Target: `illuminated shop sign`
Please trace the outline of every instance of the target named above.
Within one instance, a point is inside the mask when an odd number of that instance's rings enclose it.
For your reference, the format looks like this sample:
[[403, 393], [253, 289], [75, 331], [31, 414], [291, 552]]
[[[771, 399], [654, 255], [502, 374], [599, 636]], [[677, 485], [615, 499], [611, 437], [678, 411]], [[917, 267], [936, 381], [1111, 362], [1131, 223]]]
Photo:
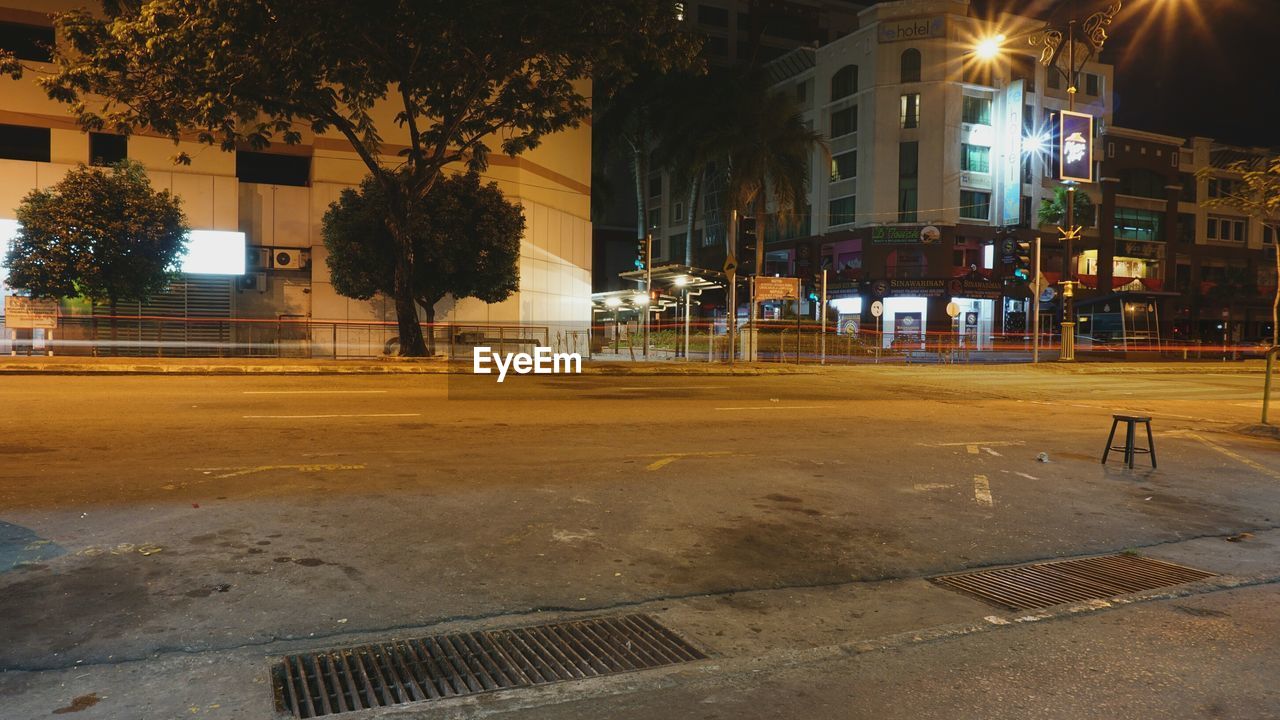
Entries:
[[878, 32], [879, 43], [885, 43], [941, 37], [945, 36], [945, 17], [936, 17], [884, 22], [881, 25]]
[[1022, 144], [1024, 94], [1024, 80], [1017, 80], [1011, 83], [1005, 95], [1004, 160], [1002, 191], [1001, 225], [1010, 226], [1020, 224]]
[[1061, 111], [1060, 116], [1060, 161], [1061, 165], [1060, 180], [1090, 183], [1093, 182], [1093, 126], [1094, 118], [1090, 115], [1066, 111]]
[[[231, 231], [193, 230], [188, 235], [186, 253], [181, 262], [180, 272], [187, 274], [226, 275], [243, 275], [246, 271], [246, 237], [244, 233]], [[0, 219], [0, 263], [13, 239], [17, 237], [19, 226], [16, 220]], [[8, 269], [0, 265], [0, 294], [8, 294], [12, 289], [5, 286]]]

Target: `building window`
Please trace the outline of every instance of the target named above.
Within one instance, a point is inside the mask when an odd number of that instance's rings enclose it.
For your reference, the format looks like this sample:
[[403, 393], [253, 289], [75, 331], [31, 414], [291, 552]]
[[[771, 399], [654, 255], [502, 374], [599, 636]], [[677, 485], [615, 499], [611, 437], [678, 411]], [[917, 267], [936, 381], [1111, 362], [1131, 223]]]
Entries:
[[648, 226], [651, 228], [658, 228], [661, 226], [662, 208], [658, 207], [654, 207], [649, 210], [648, 217]]
[[127, 159], [127, 136], [90, 132], [89, 137], [89, 150], [90, 164], [96, 166], [109, 166]]
[[900, 83], [918, 82], [921, 81], [921, 75], [922, 57], [920, 51], [914, 48], [908, 48], [902, 53], [900, 61]]
[[831, 182], [838, 182], [856, 177], [857, 167], [857, 150], [834, 155], [831, 162]]
[[1217, 198], [1229, 196], [1236, 191], [1236, 182], [1232, 180], [1224, 178], [1210, 178], [1208, 181], [1208, 194], [1210, 198]]
[[1061, 86], [1062, 76], [1056, 67], [1049, 67], [1046, 69], [1047, 81], [1047, 86], [1051, 89], [1060, 90]]
[[683, 201], [677, 201], [673, 203], [671, 213], [671, 222], [673, 223], [682, 222], [685, 218]]
[[1162, 200], [1166, 198], [1165, 184], [1169, 184], [1163, 176], [1151, 170], [1138, 168], [1139, 169], [1126, 169], [1119, 171], [1118, 176], [1117, 193], [1124, 195]]
[[1139, 209], [1117, 207], [1114, 212], [1114, 237], [1118, 240], [1157, 241], [1163, 239], [1162, 228], [1164, 214], [1152, 211]]
[[17, 59], [38, 62], [51, 62], [55, 40], [54, 28], [47, 26], [40, 26], [0, 21], [0, 48], [13, 54]]
[[1178, 242], [1185, 244], [1194, 244], [1195, 240], [1195, 226], [1196, 228], [1195, 216], [1191, 214], [1180, 213], [1178, 217]]
[[1035, 75], [1037, 63], [1033, 57], [1025, 55], [1015, 54], [1010, 57], [1010, 74], [1013, 81], [1020, 80], [1024, 80], [1024, 91], [1028, 93], [1035, 92], [1036, 86], [1035, 79]]
[[51, 144], [49, 128], [43, 128], [9, 125], [0, 125], [0, 159], [19, 160], [41, 162], [50, 162]]
[[990, 173], [990, 148], [988, 147], [966, 144], [962, 144], [961, 169], [966, 172], [983, 173]]
[[962, 190], [960, 194], [960, 216], [965, 219], [989, 220], [990, 214], [990, 193], [966, 190]]
[[1100, 93], [1100, 76], [1090, 73], [1085, 75], [1085, 91], [1086, 95], [1097, 97]]
[[857, 131], [857, 106], [855, 105], [832, 113], [831, 118], [831, 137], [834, 138], [853, 133]]
[[727, 9], [719, 8], [707, 5], [699, 5], [698, 10], [698, 23], [704, 25], [716, 27], [727, 28], [729, 23], [729, 13]]
[[662, 194], [662, 179], [661, 175], [651, 175], [648, 180], [648, 187], [649, 197], [660, 197]]
[[240, 182], [304, 187], [309, 185], [311, 160], [310, 156], [288, 155], [281, 155], [244, 151], [236, 151], [236, 175]]
[[1180, 191], [1180, 201], [1193, 203], [1197, 201], [1197, 184], [1195, 176], [1189, 173], [1180, 173], [1181, 190]]
[[898, 222], [915, 222], [917, 218], [918, 204], [918, 142], [902, 142], [899, 146], [899, 189]]
[[970, 124], [991, 125], [991, 111], [992, 103], [991, 99], [971, 96], [963, 96], [962, 121]]
[[833, 226], [845, 224], [853, 223], [855, 219], [856, 203], [856, 196], [848, 196], [831, 200], [829, 204], [829, 226]]
[[685, 247], [685, 233], [671, 234], [668, 238], [667, 248], [670, 255], [668, 259], [675, 259], [676, 256], [681, 256]]
[[1209, 239], [1222, 241], [1245, 242], [1248, 224], [1245, 220], [1222, 217], [1208, 217], [1207, 222], [1206, 234]]
[[901, 105], [900, 120], [902, 128], [907, 129], [918, 128], [920, 120], [920, 94], [916, 93], [906, 94], [901, 96]]
[[796, 84], [795, 89], [796, 102], [802, 105], [807, 104], [808, 96], [808, 82], [807, 81]]
[[1275, 243], [1275, 229], [1269, 225], [1264, 225], [1263, 232], [1263, 243], [1269, 245]]
[[858, 91], [858, 67], [854, 65], [846, 65], [836, 72], [831, 78], [831, 96], [830, 100], [834, 101], [852, 95]]

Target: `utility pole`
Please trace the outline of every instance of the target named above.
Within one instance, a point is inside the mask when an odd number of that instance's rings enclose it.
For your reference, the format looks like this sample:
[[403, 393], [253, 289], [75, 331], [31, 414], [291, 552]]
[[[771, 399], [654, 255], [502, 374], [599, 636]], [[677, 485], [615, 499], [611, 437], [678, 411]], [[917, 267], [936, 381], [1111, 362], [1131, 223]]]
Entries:
[[[728, 352], [729, 362], [732, 367], [735, 363], [736, 325], [736, 262], [730, 270], [729, 263], [726, 263], [726, 273], [729, 283], [727, 309], [728, 345]], [[734, 250], [737, 243], [738, 223], [738, 213], [736, 209], [730, 212], [728, 231], [729, 258], [734, 259]]]
[[650, 333], [650, 325], [652, 314], [651, 304], [653, 299], [651, 290], [652, 286], [652, 232], [646, 232], [645, 239], [645, 292], [646, 298], [643, 306], [645, 314], [643, 329], [643, 358], [648, 361], [649, 355]]
[[827, 268], [822, 269], [821, 286], [821, 297], [820, 320], [821, 329], [820, 344], [820, 364], [825, 365], [826, 334], [827, 330], [826, 324], [828, 299], [827, 296]]
[[[1074, 278], [1073, 243], [1075, 236], [1075, 226], [1074, 211], [1076, 187], [1074, 181], [1067, 184], [1065, 216], [1063, 284], [1064, 282], [1062, 328], [1062, 343], [1059, 361], [1070, 362], [1075, 360], [1074, 355], [1075, 325], [1073, 295], [1071, 284]], [[1076, 20], [1072, 19], [1068, 24], [1068, 109], [1074, 113], [1076, 95], [1078, 88], [1078, 73], [1075, 61], [1075, 34]]]
[[1035, 274], [1032, 291], [1033, 297], [1033, 364], [1039, 363], [1040, 323], [1041, 265], [1041, 239], [1038, 235], [1035, 240], [1034, 269]]

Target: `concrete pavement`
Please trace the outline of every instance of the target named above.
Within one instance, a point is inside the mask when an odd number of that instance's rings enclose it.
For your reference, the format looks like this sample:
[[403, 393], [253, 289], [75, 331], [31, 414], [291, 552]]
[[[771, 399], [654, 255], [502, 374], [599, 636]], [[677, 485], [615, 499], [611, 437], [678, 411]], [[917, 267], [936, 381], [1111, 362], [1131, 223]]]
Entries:
[[[177, 701], [228, 717], [261, 717], [264, 658], [287, 650], [455, 627], [519, 624], [549, 613], [598, 613], [621, 607], [676, 608], [703, 601], [725, 626], [698, 625], [688, 613], [671, 624], [736, 657], [758, 657], [967, 622], [980, 604], [919, 582], [923, 576], [970, 567], [1178, 543], [1192, 537], [1258, 557], [1261, 577], [1277, 566], [1272, 540], [1233, 544], [1222, 537], [1275, 528], [1280, 467], [1271, 442], [1223, 432], [1254, 415], [1257, 377], [1217, 375], [1068, 376], [1000, 368], [839, 368], [812, 375], [727, 378], [555, 378], [505, 393], [456, 400], [447, 376], [255, 377], [17, 376], [0, 378], [10, 408], [3, 422], [0, 555], [1, 686], [8, 706], [43, 715], [73, 700], [72, 688], [129, 686], [126, 704], [98, 703], [77, 717], [170, 717]], [[1149, 411], [1155, 417], [1161, 468], [1130, 471], [1097, 463], [1113, 409]]]

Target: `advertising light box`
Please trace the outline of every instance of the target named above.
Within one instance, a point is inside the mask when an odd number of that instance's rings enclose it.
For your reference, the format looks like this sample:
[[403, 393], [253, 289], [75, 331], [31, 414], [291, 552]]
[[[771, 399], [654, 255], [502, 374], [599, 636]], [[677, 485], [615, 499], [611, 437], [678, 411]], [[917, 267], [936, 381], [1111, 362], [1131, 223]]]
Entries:
[[241, 232], [202, 230], [194, 230], [189, 233], [186, 253], [180, 268], [181, 272], [188, 274], [223, 275], [244, 275], [246, 268], [246, 236]]
[[1061, 111], [1060, 116], [1060, 180], [1093, 183], [1093, 124], [1094, 118], [1090, 115], [1066, 111]]

